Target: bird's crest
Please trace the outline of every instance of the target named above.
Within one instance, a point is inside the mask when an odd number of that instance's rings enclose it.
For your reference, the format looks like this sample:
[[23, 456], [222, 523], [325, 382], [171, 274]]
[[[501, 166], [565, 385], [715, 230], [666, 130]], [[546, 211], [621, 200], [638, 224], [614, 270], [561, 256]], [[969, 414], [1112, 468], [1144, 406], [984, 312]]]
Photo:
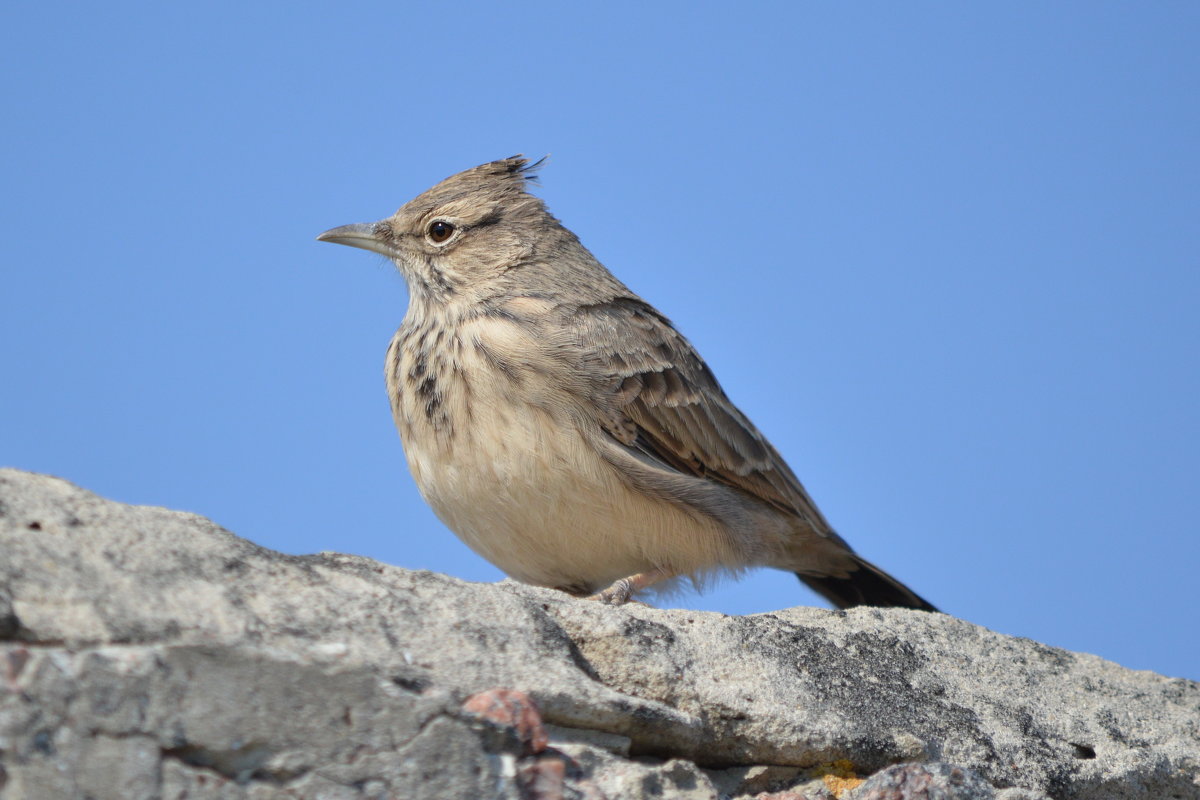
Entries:
[[453, 180], [459, 177], [486, 178], [517, 181], [523, 189], [526, 182], [533, 183], [538, 183], [538, 176], [537, 172], [546, 161], [548, 156], [543, 157], [535, 161], [531, 161], [520, 153], [511, 157], [491, 162], [472, 168], [453, 176], [446, 180]]
[[528, 184], [537, 181], [536, 170], [546, 161], [545, 157], [533, 162], [521, 155], [511, 157], [483, 164], [452, 175], [429, 189], [407, 204], [407, 208], [417, 210], [430, 209], [459, 198], [476, 196], [497, 199], [508, 198], [514, 200], [520, 197], [535, 201], [535, 197], [527, 192]]

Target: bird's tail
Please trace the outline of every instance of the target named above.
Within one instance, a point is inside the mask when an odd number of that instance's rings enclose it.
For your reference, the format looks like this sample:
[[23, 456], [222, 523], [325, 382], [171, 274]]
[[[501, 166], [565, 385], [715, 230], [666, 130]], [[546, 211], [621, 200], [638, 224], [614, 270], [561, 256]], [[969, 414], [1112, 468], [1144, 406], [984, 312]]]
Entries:
[[855, 606], [895, 607], [915, 609], [935, 612], [939, 610], [886, 572], [854, 554], [855, 567], [846, 577], [820, 576], [796, 573], [798, 578], [838, 608], [843, 609]]

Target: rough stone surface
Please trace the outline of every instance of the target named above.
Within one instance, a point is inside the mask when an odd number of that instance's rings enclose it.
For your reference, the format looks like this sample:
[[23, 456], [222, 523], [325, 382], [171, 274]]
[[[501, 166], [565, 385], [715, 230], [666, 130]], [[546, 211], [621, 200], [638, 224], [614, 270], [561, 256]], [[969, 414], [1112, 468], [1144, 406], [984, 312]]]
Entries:
[[[950, 617], [902, 610], [794, 608], [750, 617], [601, 605], [518, 584], [477, 585], [344, 555], [287, 556], [258, 547], [193, 514], [109, 502], [56, 478], [0, 469], [0, 799], [72, 798], [265, 800], [269, 798], [712, 798], [994, 798], [998, 800], [1200, 798], [1200, 685], [1001, 635]], [[462, 709], [464, 700], [491, 690], [504, 714]]]
[[[977, 774], [959, 767], [942, 763], [924, 764], [910, 763], [889, 767], [876, 774], [855, 789], [852, 794], [853, 800], [940, 800], [995, 800], [997, 793], [995, 789]], [[1006, 800], [1016, 800], [1011, 790], [1007, 794]], [[1028, 797], [1028, 793], [1016, 790]]]

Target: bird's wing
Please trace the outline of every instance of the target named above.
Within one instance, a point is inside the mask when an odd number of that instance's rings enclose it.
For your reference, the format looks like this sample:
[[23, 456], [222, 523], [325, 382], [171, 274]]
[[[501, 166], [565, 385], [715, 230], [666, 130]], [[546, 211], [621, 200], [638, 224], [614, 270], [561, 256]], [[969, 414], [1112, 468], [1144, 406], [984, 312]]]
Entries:
[[581, 307], [575, 316], [575, 331], [586, 373], [594, 378], [594, 397], [606, 433], [622, 445], [654, 460], [665, 469], [720, 482], [744, 492], [781, 511], [807, 521], [818, 534], [837, 538], [793, 472], [774, 448], [726, 396], [711, 371], [688, 341], [666, 319], [642, 300], [632, 297], [622, 297]]

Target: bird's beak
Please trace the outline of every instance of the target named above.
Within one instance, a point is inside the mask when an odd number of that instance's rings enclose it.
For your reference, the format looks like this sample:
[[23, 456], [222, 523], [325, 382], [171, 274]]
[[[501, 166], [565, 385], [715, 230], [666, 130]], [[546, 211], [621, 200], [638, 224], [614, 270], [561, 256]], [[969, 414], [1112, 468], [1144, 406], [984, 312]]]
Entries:
[[317, 240], [351, 246], [379, 253], [390, 258], [395, 258], [399, 256], [383, 233], [387, 230], [385, 223], [358, 223], [337, 227], [326, 231], [318, 236]]

